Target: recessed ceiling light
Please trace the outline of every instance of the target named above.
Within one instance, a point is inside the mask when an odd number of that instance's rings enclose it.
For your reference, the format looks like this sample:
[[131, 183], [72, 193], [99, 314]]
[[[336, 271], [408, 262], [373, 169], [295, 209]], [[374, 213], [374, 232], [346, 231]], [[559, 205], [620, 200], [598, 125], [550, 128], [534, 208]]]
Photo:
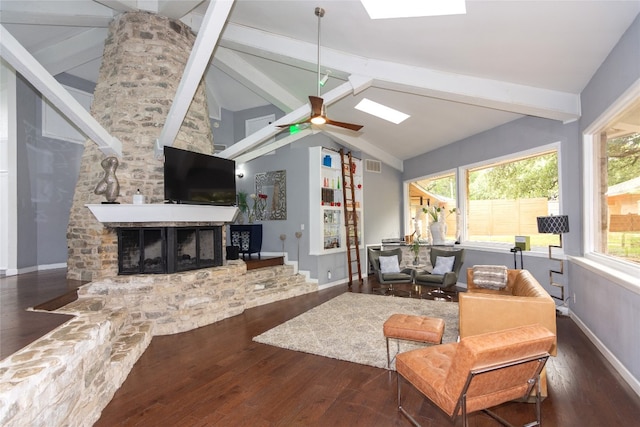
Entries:
[[378, 117], [391, 122], [395, 124], [399, 124], [411, 116], [391, 108], [364, 98], [354, 107], [359, 110]]
[[465, 0], [395, 0], [391, 1], [383, 0], [360, 0], [369, 15], [371, 19], [401, 18], [410, 17], [433, 16], [461, 14], [466, 14], [466, 9]]

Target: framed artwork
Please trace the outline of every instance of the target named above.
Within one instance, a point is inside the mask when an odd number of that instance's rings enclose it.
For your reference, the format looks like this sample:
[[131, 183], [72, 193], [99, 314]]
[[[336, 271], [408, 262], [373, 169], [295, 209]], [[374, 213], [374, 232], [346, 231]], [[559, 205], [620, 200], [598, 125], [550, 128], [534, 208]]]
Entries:
[[266, 195], [266, 205], [264, 210], [261, 214], [260, 220], [287, 220], [286, 191], [286, 170], [275, 171], [256, 174], [255, 181], [256, 193]]

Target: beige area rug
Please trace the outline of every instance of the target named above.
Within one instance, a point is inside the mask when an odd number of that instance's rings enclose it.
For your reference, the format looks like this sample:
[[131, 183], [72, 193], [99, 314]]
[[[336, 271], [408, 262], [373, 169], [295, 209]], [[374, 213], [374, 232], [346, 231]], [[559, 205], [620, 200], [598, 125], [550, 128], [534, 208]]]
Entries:
[[[445, 329], [442, 343], [455, 342], [458, 336], [458, 303], [373, 295], [347, 292], [253, 338], [254, 341], [279, 347], [372, 366], [386, 369], [386, 342], [383, 332], [383, 323], [394, 313], [420, 315], [442, 318], [445, 322]], [[406, 351], [428, 345], [401, 341], [400, 351]], [[395, 340], [390, 340], [390, 347], [392, 358], [396, 350]], [[393, 362], [391, 368], [395, 369]]]

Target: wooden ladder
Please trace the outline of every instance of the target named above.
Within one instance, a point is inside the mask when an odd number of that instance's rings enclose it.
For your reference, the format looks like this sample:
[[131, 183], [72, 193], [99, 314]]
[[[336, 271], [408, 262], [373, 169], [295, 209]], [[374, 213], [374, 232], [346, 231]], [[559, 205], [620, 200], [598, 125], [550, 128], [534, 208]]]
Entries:
[[353, 280], [353, 272], [354, 262], [357, 266], [358, 278], [359, 285], [363, 284], [362, 274], [361, 269], [358, 227], [358, 222], [357, 203], [355, 199], [355, 186], [353, 178], [353, 160], [351, 152], [345, 154], [344, 149], [340, 149], [343, 190], [344, 222], [346, 230], [346, 244], [348, 271], [348, 286], [351, 287]]

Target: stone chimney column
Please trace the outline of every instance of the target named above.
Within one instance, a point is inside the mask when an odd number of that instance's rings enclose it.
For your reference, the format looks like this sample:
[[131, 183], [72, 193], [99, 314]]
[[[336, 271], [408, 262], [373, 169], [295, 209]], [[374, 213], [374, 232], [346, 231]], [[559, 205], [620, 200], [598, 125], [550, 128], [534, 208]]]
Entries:
[[[123, 151], [116, 174], [120, 184], [119, 203], [132, 203], [132, 196], [138, 188], [146, 197], [147, 203], [160, 203], [164, 202], [163, 161], [154, 157], [155, 141], [159, 136], [174, 98], [195, 39], [191, 29], [181, 22], [146, 12], [131, 12], [120, 15], [110, 25], [99, 76], [90, 112], [111, 134], [123, 143]], [[86, 141], [71, 211], [67, 233], [68, 251], [68, 278], [89, 281], [117, 275], [117, 237], [115, 229], [105, 227], [95, 219], [85, 204], [96, 204], [105, 201], [105, 197], [94, 194], [94, 189], [105, 173], [100, 163], [106, 157], [92, 141]], [[203, 81], [201, 81], [173, 146], [206, 154], [213, 154], [213, 142]]]

